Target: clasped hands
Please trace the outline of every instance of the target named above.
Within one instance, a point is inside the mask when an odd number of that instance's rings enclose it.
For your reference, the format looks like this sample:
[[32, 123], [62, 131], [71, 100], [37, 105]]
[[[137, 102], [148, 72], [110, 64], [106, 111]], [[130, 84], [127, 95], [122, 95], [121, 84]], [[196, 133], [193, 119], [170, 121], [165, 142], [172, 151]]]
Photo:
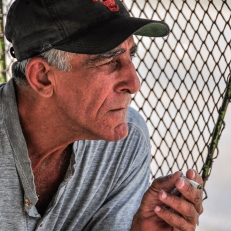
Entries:
[[[194, 188], [191, 184], [184, 179], [180, 177], [182, 174], [180, 171], [175, 173], [164, 177], [160, 177], [154, 180], [152, 184], [143, 196], [140, 207], [134, 216], [131, 231], [190, 231], [195, 230], [199, 220], [199, 216], [203, 211], [202, 202], [202, 198], [203, 190], [198, 189]], [[203, 184], [202, 178], [200, 176], [197, 172], [191, 169], [186, 172], [186, 177], [197, 182], [200, 184]]]

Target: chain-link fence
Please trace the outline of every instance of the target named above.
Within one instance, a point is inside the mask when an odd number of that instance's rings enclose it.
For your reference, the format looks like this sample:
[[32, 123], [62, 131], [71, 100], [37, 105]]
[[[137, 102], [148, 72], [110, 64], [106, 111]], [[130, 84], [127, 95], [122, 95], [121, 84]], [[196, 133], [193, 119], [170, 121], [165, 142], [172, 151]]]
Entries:
[[211, 140], [211, 136], [218, 117], [218, 111], [222, 103], [223, 95], [230, 72], [230, 66], [231, 54], [230, 50], [231, 32], [231, 8], [227, 1], [218, 0], [214, 1], [205, 0], [201, 1], [192, 0], [192, 1], [175, 0], [149, 1], [141, 0], [137, 1], [129, 0], [124, 0], [132, 15], [139, 17], [150, 18], [158, 20], [163, 20], [168, 23], [171, 29], [170, 35], [165, 38], [157, 38], [153, 39], [137, 37], [137, 41], [139, 45], [138, 59], [135, 62], [142, 84], [141, 91], [134, 96], [134, 100], [132, 104], [145, 118], [149, 127], [152, 146], [152, 156], [151, 169], [153, 177], [173, 172], [179, 169], [185, 172], [189, 168], [193, 168], [201, 172], [208, 154], [208, 147]]
[[[231, 57], [230, 43], [231, 39], [231, 2], [220, 0], [192, 0], [188, 1], [182, 0], [123, 0], [127, 7], [133, 16], [161, 20], [169, 24], [171, 31], [170, 36], [163, 38], [157, 38], [135, 37], [139, 47], [137, 57], [134, 61], [141, 81], [141, 91], [134, 96], [132, 104], [143, 116], [147, 122], [149, 128], [152, 147], [151, 176], [155, 177], [173, 172], [180, 169], [184, 172], [189, 168], [193, 168], [201, 172], [208, 154], [208, 146], [211, 141], [211, 136], [218, 117], [218, 111], [222, 103], [228, 77], [231, 71], [230, 65]], [[13, 61], [8, 53], [9, 45], [5, 40], [5, 70], [7, 78], [10, 78], [10, 67]], [[10, 5], [14, 1], [3, 0], [3, 14], [5, 15]]]

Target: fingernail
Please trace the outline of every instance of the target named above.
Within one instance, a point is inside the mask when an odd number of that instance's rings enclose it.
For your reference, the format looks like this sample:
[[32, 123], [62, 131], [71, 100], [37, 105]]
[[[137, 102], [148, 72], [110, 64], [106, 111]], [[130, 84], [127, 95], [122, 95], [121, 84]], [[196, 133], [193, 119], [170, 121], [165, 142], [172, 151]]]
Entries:
[[194, 180], [195, 176], [195, 172], [196, 171], [192, 170], [192, 177]]
[[161, 208], [160, 206], [156, 206], [154, 210], [154, 211], [158, 212], [162, 209]]
[[179, 178], [178, 182], [179, 181], [178, 185], [179, 183], [179, 188], [182, 188], [184, 185], [184, 179], [183, 178]]
[[166, 199], [167, 197], [167, 195], [165, 191], [160, 192], [162, 193], [161, 197], [163, 198], [161, 199]]

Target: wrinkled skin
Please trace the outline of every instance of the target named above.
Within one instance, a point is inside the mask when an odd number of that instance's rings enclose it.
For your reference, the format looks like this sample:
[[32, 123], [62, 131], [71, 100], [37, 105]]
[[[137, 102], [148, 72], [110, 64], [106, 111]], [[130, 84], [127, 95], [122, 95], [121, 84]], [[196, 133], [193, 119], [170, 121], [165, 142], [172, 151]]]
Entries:
[[[62, 168], [58, 171], [63, 154], [69, 145], [78, 140], [87, 139], [115, 141], [125, 138], [128, 133], [128, 126], [126, 120], [127, 110], [131, 99], [131, 95], [137, 92], [141, 86], [131, 59], [136, 51], [133, 37], [131, 37], [111, 52], [116, 54], [99, 59], [97, 55], [76, 54], [70, 62], [72, 69], [68, 72], [63, 72], [50, 65], [41, 57], [35, 57], [30, 60], [26, 69], [26, 77], [30, 86], [17, 86], [18, 106], [20, 121], [27, 146], [35, 181], [36, 189], [40, 196], [37, 206], [41, 214], [45, 213], [46, 207], [52, 199], [62, 180], [70, 158], [69, 154], [64, 161]], [[139, 231], [160, 230], [166, 231], [173, 230], [194, 230], [199, 215], [202, 211], [202, 192], [193, 188], [186, 182], [181, 188], [179, 176], [182, 173], [178, 172], [171, 176], [156, 179], [145, 194], [140, 207], [134, 217], [131, 230]], [[186, 176], [201, 183], [201, 179], [198, 174], [189, 171]], [[53, 191], [49, 193], [40, 188], [39, 181], [42, 177], [46, 190], [49, 186]], [[170, 194], [175, 187], [183, 195], [179, 197]], [[165, 191], [168, 198], [163, 197]], [[41, 169], [47, 169], [42, 171], [41, 177]]]
[[[203, 210], [202, 205], [202, 190], [196, 189], [192, 186], [185, 180], [180, 177], [182, 173], [181, 172], [177, 172], [173, 174], [163, 177], [157, 178], [143, 196], [140, 207], [134, 217], [132, 226], [131, 231], [190, 231], [195, 230], [199, 217]], [[189, 170], [186, 175], [190, 179], [202, 184], [202, 180], [200, 176], [193, 170]], [[176, 189], [180, 192], [181, 196], [177, 195], [172, 192], [177, 190]]]

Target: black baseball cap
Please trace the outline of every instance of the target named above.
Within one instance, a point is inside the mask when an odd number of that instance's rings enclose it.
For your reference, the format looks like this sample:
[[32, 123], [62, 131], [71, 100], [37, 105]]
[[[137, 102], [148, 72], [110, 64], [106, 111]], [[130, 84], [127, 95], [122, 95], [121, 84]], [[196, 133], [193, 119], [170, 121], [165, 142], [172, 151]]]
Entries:
[[162, 21], [157, 21], [131, 17], [123, 4], [118, 0], [15, 0], [11, 6], [8, 13], [6, 22], [5, 33], [7, 40], [11, 42], [14, 50], [14, 54], [18, 61], [30, 58], [48, 50], [52, 48], [75, 53], [86, 54], [100, 54], [111, 50], [117, 47], [133, 34], [138, 35], [152, 37], [162, 37], [168, 35], [169, 31], [168, 25]]

